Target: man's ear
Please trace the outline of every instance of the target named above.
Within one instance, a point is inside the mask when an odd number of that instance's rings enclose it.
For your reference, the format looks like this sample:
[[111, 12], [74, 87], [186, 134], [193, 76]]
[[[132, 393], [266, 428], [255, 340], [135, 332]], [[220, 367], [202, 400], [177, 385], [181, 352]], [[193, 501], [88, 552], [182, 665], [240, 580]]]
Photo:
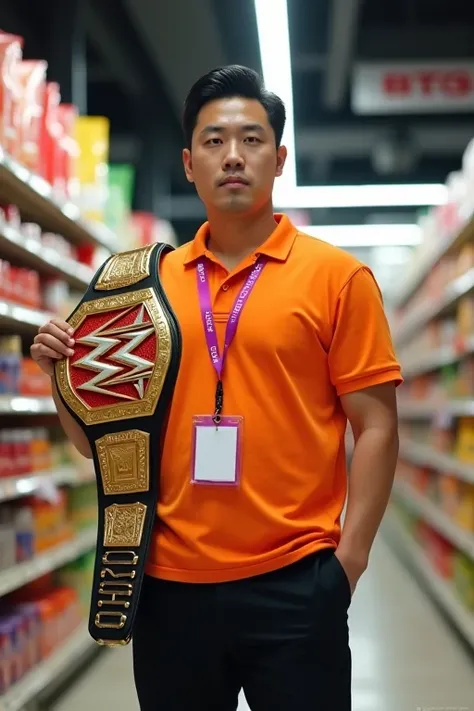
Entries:
[[184, 169], [187, 180], [191, 183], [194, 183], [193, 173], [192, 166], [192, 156], [191, 152], [188, 148], [184, 148], [182, 153]]
[[287, 156], [287, 148], [284, 146], [279, 146], [277, 153], [277, 160], [276, 177], [280, 177], [282, 175]]

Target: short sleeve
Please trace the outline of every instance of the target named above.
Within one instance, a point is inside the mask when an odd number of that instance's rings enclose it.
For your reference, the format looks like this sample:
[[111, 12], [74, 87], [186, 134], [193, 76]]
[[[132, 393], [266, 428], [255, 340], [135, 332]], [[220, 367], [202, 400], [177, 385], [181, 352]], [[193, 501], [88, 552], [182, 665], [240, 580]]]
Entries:
[[380, 290], [371, 271], [366, 267], [360, 267], [348, 281], [339, 294], [335, 310], [332, 336], [328, 358], [331, 381], [339, 396], [383, 383], [394, 381], [397, 386], [402, 382], [400, 366], [396, 360], [389, 327]]

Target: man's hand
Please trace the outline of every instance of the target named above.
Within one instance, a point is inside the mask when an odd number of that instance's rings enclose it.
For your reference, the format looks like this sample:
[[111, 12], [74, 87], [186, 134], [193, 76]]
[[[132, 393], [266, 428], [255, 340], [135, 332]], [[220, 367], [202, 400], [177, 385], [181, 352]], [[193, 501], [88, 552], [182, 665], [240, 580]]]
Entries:
[[40, 367], [47, 375], [52, 376], [54, 372], [54, 363], [62, 358], [74, 355], [73, 347], [75, 342], [72, 336], [74, 332], [70, 325], [63, 320], [55, 318], [40, 328], [38, 333], [30, 350], [32, 359], [37, 362]]
[[368, 561], [366, 560], [357, 560], [349, 554], [345, 554], [344, 550], [338, 548], [335, 554], [343, 569], [348, 579], [350, 586], [352, 595], [353, 595], [360, 579], [367, 567]]

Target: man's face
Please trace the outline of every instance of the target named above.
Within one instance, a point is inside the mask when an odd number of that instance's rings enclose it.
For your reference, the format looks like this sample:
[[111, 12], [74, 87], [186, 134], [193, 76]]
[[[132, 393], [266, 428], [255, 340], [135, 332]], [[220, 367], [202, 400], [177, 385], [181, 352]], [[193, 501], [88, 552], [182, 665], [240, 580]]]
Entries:
[[189, 181], [195, 183], [196, 189], [207, 209], [240, 213], [250, 213], [263, 207], [271, 198], [275, 177], [281, 175], [286, 157], [286, 148], [280, 147], [277, 151], [274, 133], [265, 110], [259, 101], [236, 97], [209, 102], [201, 111], [193, 135], [191, 151], [184, 149], [183, 158], [186, 175]]

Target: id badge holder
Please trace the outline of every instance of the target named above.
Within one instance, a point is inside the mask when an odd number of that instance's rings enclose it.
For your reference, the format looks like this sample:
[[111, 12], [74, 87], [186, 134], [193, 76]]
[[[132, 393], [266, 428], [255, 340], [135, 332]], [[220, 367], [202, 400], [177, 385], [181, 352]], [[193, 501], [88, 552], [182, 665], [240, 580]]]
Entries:
[[193, 418], [192, 483], [199, 484], [230, 486], [237, 486], [240, 480], [242, 455], [243, 416], [233, 416], [221, 417], [219, 423], [215, 423], [213, 416], [196, 416]]

